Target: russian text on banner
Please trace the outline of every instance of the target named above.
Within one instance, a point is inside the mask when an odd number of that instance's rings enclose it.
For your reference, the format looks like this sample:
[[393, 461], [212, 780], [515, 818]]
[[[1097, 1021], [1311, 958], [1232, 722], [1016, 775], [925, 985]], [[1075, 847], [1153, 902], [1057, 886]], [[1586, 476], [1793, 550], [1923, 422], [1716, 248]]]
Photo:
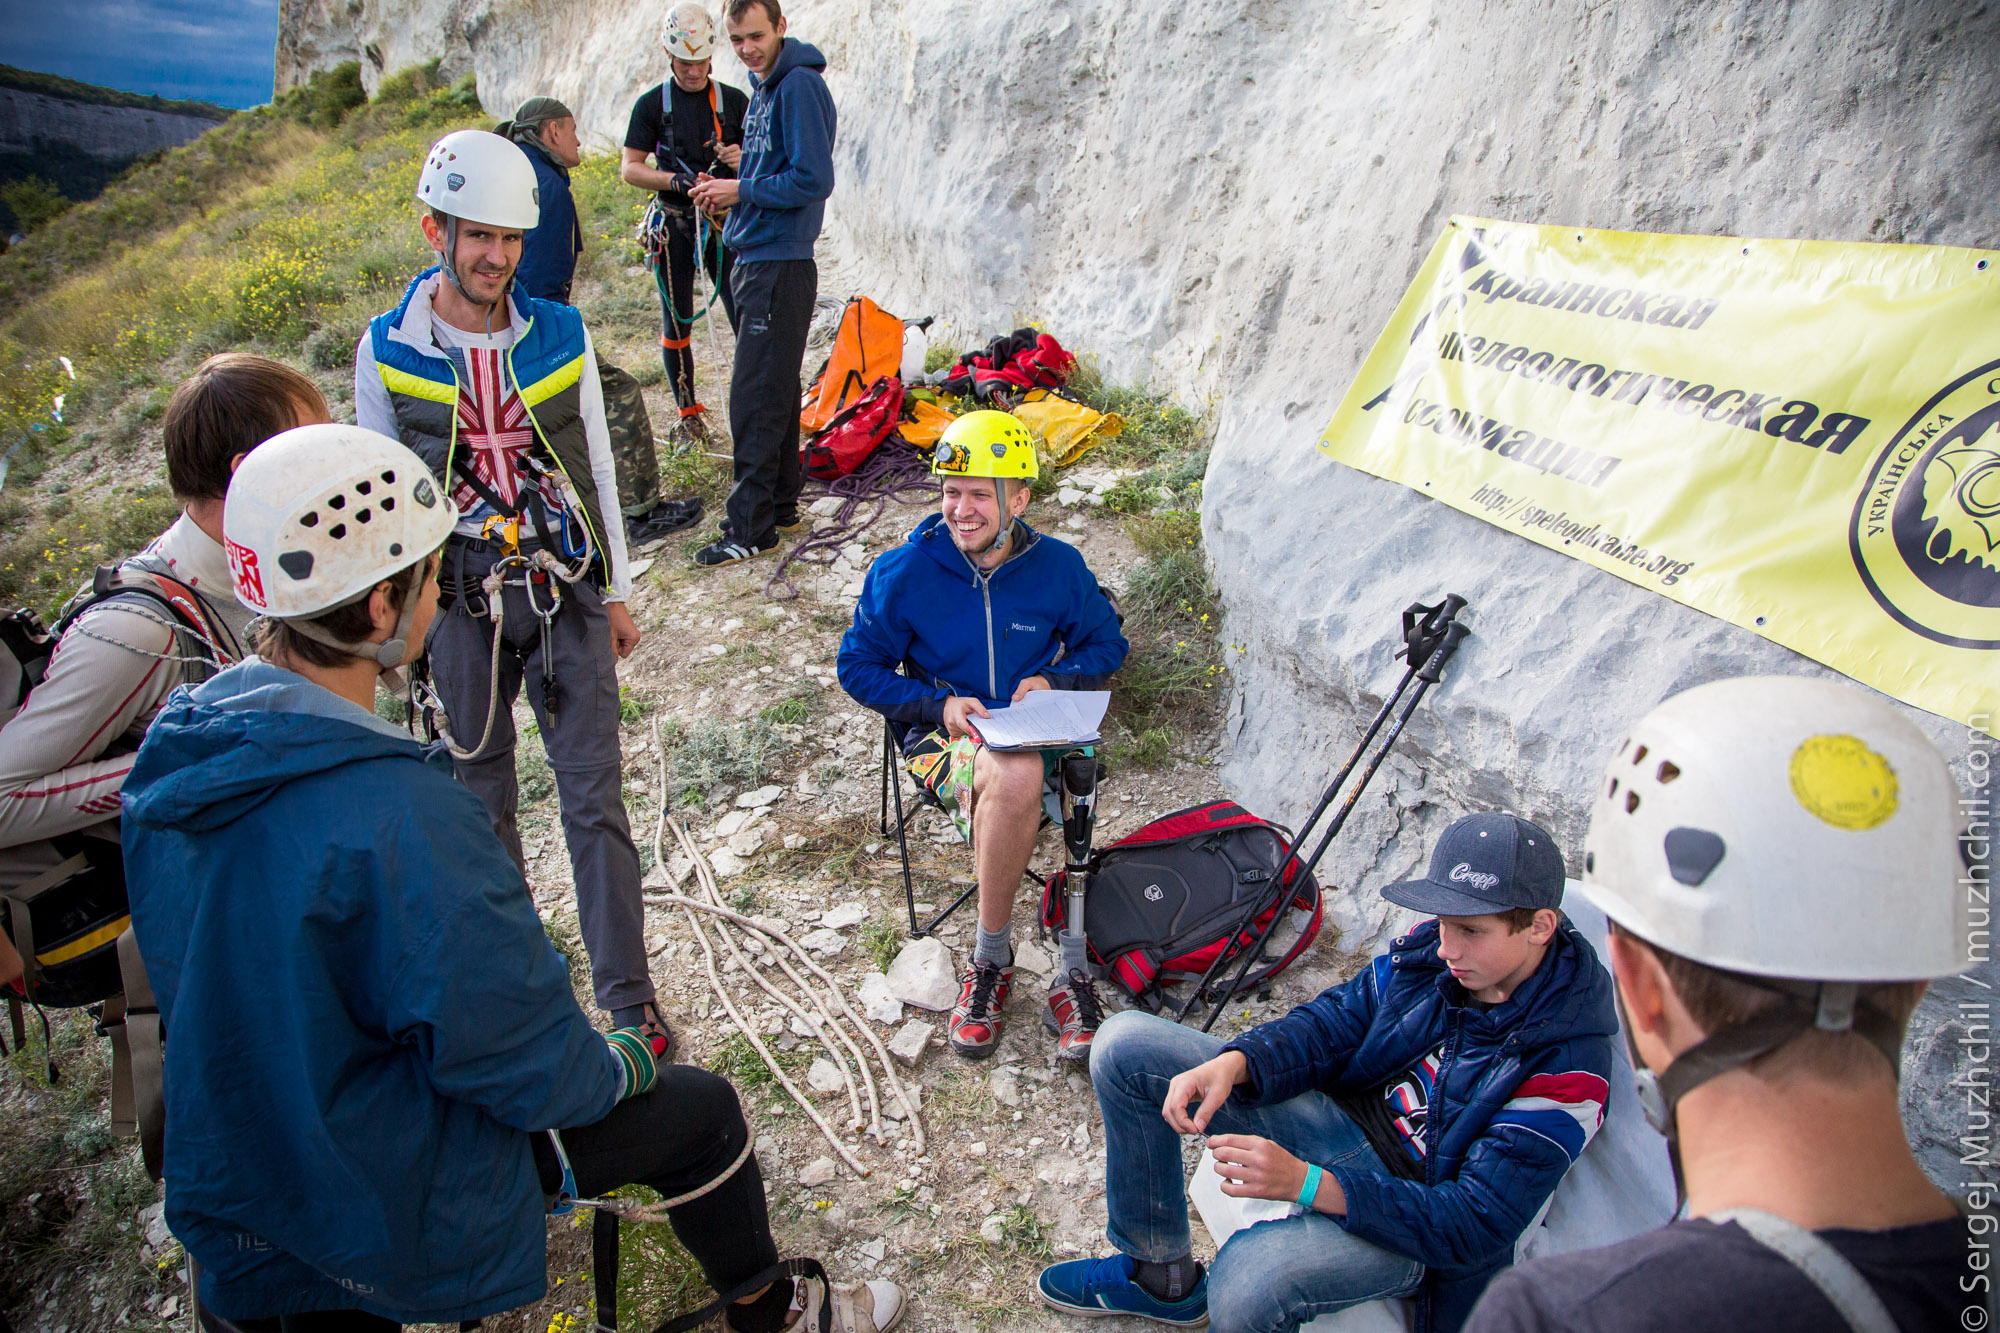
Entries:
[[1330, 458], [1416, 490], [1533, 541], [1770, 638], [1909, 703], [1990, 730], [2000, 705], [2000, 253], [1967, 249], [1625, 233], [1452, 218], [1336, 412], [1319, 445]]

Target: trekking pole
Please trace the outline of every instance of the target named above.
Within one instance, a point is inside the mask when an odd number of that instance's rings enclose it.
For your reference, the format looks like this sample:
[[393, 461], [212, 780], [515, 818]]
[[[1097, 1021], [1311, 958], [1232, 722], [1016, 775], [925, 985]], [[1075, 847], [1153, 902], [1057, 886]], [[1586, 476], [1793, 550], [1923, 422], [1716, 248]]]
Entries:
[[[1268, 909], [1274, 896], [1281, 905], [1290, 884], [1313, 871], [1339, 831], [1414, 707], [1415, 699], [1326, 831], [1302, 868], [1294, 873], [1298, 851], [1347, 780], [1411, 684], [1433, 667], [1441, 668], [1443, 659], [1437, 655], [1449, 636], [1452, 650], [1466, 631], [1455, 620], [1467, 604], [1464, 598], [1453, 593], [1434, 606], [1414, 602], [1402, 612], [1401, 645], [1396, 654], [1409, 664], [1400, 682], [1378, 711], [1356, 747], [1299, 830], [1273, 878], [1271, 889], [1255, 902], [1230, 935], [1234, 939]], [[1216, 975], [1238, 956], [1236, 951], [1224, 950], [1213, 962], [1175, 1016], [1181, 1023], [1202, 998]], [[1253, 959], [1272, 925], [1254, 937]], [[1232, 996], [1247, 973], [1246, 965], [1229, 988]], [[1221, 1011], [1219, 1004], [1203, 1026], [1207, 1031]], [[1428, 688], [1428, 681], [1420, 686], [1417, 698]]]
[[[1384, 702], [1344, 765], [1326, 788], [1291, 843], [1266, 895], [1258, 899], [1231, 933], [1232, 940], [1265, 911], [1271, 894], [1282, 896], [1299, 849], [1341, 789], [1371, 743], [1441, 639], [1446, 626], [1454, 621], [1467, 602], [1453, 593], [1433, 607], [1414, 602], [1401, 613], [1401, 646], [1394, 656], [1407, 659], [1409, 665], [1392, 694]], [[1211, 964], [1176, 1015], [1176, 1022], [1184, 1022], [1217, 973], [1236, 957], [1234, 951], [1224, 949]], [[1337, 821], [1320, 842], [1303, 872], [1309, 876], [1343, 821]]]

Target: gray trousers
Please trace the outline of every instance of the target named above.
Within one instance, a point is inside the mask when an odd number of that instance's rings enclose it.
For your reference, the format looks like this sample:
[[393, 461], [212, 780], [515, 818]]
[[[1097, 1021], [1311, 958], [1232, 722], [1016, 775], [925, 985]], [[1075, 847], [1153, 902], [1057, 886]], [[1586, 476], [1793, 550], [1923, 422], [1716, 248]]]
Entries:
[[[598, 1004], [608, 1011], [639, 1005], [655, 998], [644, 945], [640, 865], [622, 795], [618, 686], [604, 605], [587, 580], [565, 587], [563, 605], [549, 629], [558, 707], [551, 713], [544, 698], [541, 620], [531, 609], [524, 589], [511, 582], [504, 588], [503, 646], [499, 658], [499, 703], [491, 737], [477, 759], [455, 763], [458, 776], [485, 803], [501, 843], [525, 876], [525, 862], [518, 829], [517, 735], [510, 709], [525, 685], [556, 785], [563, 830], [574, 874], [579, 919]], [[461, 748], [476, 744], [485, 725], [491, 674], [493, 621], [472, 616], [462, 595], [439, 617], [428, 647], [433, 682]], [[467, 543], [462, 565], [464, 586], [475, 591], [496, 557], [483, 543]], [[458, 538], [447, 547], [441, 578], [448, 589], [461, 570]]]

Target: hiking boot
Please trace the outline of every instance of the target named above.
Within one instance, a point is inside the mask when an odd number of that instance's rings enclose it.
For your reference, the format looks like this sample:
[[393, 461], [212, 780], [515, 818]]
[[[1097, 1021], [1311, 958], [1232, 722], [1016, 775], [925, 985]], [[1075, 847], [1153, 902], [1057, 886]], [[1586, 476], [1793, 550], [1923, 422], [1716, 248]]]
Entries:
[[990, 1055], [996, 1047], [1002, 1027], [1000, 1012], [1010, 991], [1015, 969], [1012, 964], [1003, 966], [975, 961], [969, 962], [962, 977], [961, 993], [951, 1013], [948, 1028], [949, 1044], [958, 1053], [971, 1059], [981, 1059]]
[[[906, 1295], [896, 1283], [880, 1280], [866, 1281], [832, 1286], [832, 1326], [835, 1333], [890, 1333], [899, 1323], [907, 1308]], [[819, 1316], [827, 1292], [819, 1281], [812, 1279], [795, 1279], [793, 1301], [783, 1333], [817, 1333]]]
[[1102, 1007], [1091, 980], [1082, 969], [1073, 969], [1049, 988], [1042, 1024], [1056, 1037], [1059, 1058], [1087, 1063], [1096, 1032], [1103, 1019]]
[[638, 1030], [648, 1042], [653, 1052], [656, 1064], [663, 1066], [672, 1063], [676, 1042], [673, 1030], [661, 1014], [656, 1003], [648, 1001], [640, 1005], [621, 1008], [611, 1012], [610, 1018], [613, 1028]]
[[699, 550], [694, 558], [696, 564], [705, 567], [717, 567], [751, 560], [773, 553], [779, 545], [779, 538], [774, 533], [766, 544], [758, 545], [749, 545], [730, 538], [724, 538]]
[[704, 416], [707, 409], [697, 402], [679, 409], [679, 419], [669, 431], [676, 444], [684, 447], [688, 445], [704, 447], [710, 443], [710, 435]]
[[774, 525], [777, 532], [786, 536], [795, 535], [809, 527], [809, 521], [795, 511], [788, 516], [780, 515], [776, 520]]
[[1206, 1271], [1198, 1269], [1200, 1275], [1191, 1292], [1177, 1303], [1156, 1298], [1134, 1279], [1136, 1261], [1121, 1253], [1098, 1259], [1080, 1259], [1050, 1265], [1042, 1270], [1036, 1282], [1036, 1295], [1042, 1303], [1069, 1314], [1087, 1317], [1117, 1315], [1134, 1316], [1177, 1327], [1198, 1327], [1208, 1324]]
[[636, 549], [664, 540], [667, 536], [695, 525], [703, 517], [703, 503], [699, 496], [683, 500], [663, 501], [645, 515], [627, 520], [627, 545]]

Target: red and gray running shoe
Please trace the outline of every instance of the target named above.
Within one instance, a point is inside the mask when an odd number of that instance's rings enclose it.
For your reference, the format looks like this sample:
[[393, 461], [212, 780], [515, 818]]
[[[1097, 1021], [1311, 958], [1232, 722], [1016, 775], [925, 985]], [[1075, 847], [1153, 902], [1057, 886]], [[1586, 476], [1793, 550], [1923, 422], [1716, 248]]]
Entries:
[[1057, 1039], [1059, 1057], [1067, 1060], [1088, 1061], [1096, 1032], [1103, 1019], [1102, 1007], [1091, 980], [1082, 969], [1072, 969], [1067, 976], [1059, 980], [1049, 990], [1043, 1018], [1044, 1025]]
[[1000, 1012], [1010, 991], [1015, 968], [976, 961], [969, 962], [962, 977], [961, 993], [952, 1011], [948, 1027], [950, 1046], [961, 1055], [975, 1059], [986, 1058], [994, 1050], [1001, 1032]]

